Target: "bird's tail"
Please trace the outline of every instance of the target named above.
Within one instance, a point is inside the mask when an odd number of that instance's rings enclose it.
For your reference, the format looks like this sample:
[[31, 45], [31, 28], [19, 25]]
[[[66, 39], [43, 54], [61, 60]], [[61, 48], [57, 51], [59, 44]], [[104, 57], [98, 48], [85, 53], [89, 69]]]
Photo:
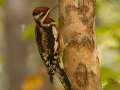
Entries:
[[53, 70], [50, 69], [48, 72], [49, 78], [51, 83], [53, 84], [54, 82], [54, 76], [53, 78], [54, 74]]
[[49, 75], [50, 81], [53, 85], [53, 75]]
[[68, 77], [63, 69], [59, 69], [59, 73], [58, 71], [57, 75], [65, 89], [66, 90], [71, 90], [71, 84], [69, 79], [68, 78]]

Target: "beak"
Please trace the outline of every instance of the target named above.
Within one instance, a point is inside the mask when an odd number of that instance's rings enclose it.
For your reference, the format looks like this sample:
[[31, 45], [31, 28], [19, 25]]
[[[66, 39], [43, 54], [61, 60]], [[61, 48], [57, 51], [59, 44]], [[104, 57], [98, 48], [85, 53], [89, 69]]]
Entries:
[[52, 12], [53, 10], [57, 8], [57, 5], [55, 6], [54, 7], [49, 9], [47, 12], [48, 14]]

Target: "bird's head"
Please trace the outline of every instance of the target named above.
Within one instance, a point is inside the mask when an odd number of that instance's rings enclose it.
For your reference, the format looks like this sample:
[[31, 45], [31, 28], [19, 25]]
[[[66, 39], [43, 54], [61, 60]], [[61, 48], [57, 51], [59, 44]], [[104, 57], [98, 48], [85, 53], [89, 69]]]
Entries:
[[48, 16], [51, 10], [52, 9], [50, 9], [47, 7], [36, 7], [33, 11], [32, 15], [33, 15], [34, 20], [36, 21], [40, 20], [45, 17], [46, 18], [50, 16]]
[[34, 9], [32, 14], [34, 19], [36, 22], [40, 22], [40, 21], [44, 23], [48, 23], [53, 22], [55, 21], [53, 19], [49, 17], [50, 12], [54, 9], [53, 8], [51, 9], [47, 7], [38, 7]]

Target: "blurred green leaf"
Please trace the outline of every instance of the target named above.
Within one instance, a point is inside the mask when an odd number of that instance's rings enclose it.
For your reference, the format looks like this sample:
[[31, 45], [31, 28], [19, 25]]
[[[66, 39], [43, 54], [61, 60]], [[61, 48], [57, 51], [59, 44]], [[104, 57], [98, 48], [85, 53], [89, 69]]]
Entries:
[[113, 38], [108, 38], [105, 43], [106, 46], [111, 49], [118, 49], [119, 48], [119, 44], [118, 41], [117, 41]]
[[116, 60], [119, 64], [120, 62], [120, 54], [118, 54], [116, 58]]
[[5, 0], [0, 0], [0, 6], [2, 6], [3, 5]]
[[120, 90], [120, 83], [119, 83], [116, 81], [112, 79], [113, 80], [109, 79], [111, 80], [108, 80], [108, 84], [104, 86], [103, 90]]
[[106, 81], [110, 79], [117, 80], [119, 80], [120, 78], [120, 72], [117, 72], [115, 71], [110, 68], [106, 67], [102, 67], [101, 70], [102, 81]]
[[34, 28], [34, 24], [30, 24], [32, 25], [28, 25], [25, 29], [21, 34], [21, 39], [24, 40], [33, 39], [35, 34], [34, 35], [35, 31]]
[[98, 26], [96, 29], [97, 36], [101, 35], [99, 36], [104, 35], [106, 34], [104, 33], [109, 33], [113, 34], [113, 32], [117, 31], [115, 30], [119, 31], [120, 34], [120, 24], [118, 23], [114, 23], [116, 24], [112, 24], [106, 25]]
[[115, 31], [115, 33], [113, 35], [113, 36], [119, 43], [120, 45], [120, 30], [119, 30]]
[[102, 5], [103, 0], [96, 0], [96, 11], [98, 11], [99, 10], [101, 5]]

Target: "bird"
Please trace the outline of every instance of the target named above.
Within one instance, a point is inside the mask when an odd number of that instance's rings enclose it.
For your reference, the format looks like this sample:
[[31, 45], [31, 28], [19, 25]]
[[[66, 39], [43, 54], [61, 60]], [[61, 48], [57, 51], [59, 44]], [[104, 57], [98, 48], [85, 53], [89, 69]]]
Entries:
[[54, 80], [54, 76], [57, 76], [59, 79], [61, 83], [65, 89], [66, 90], [71, 90], [71, 84], [69, 79], [64, 69], [63, 61], [62, 59], [63, 57], [64, 43], [62, 35], [59, 29], [55, 23], [55, 20], [54, 19], [50, 17], [50, 15], [51, 11], [55, 8], [41, 7], [37, 7], [35, 8], [34, 8], [32, 13], [33, 17], [34, 20], [36, 25], [35, 26], [35, 40], [36, 38], [37, 45], [39, 52], [40, 55], [44, 65], [45, 65], [46, 68], [50, 79], [50, 81], [52, 84]]

